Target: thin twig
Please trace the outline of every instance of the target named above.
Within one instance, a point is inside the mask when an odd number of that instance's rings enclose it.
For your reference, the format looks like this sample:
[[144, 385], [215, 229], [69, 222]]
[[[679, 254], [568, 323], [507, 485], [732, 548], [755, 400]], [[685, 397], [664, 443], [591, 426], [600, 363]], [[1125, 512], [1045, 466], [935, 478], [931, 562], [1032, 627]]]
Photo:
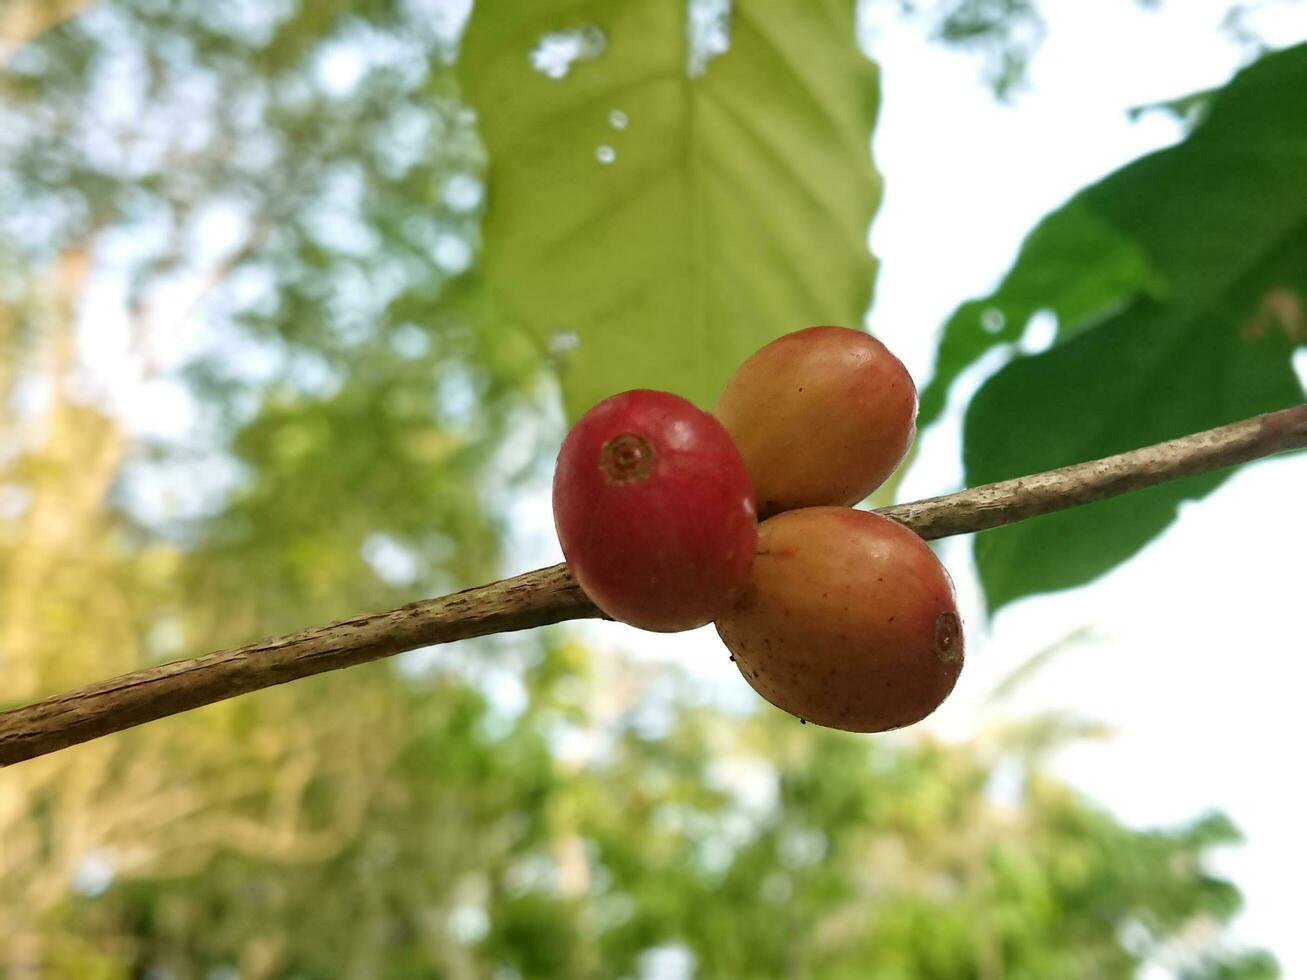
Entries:
[[[0, 765], [8, 765], [193, 708], [307, 676], [370, 661], [420, 647], [602, 615], [580, 590], [565, 565], [556, 565], [443, 597], [415, 602], [387, 612], [369, 614], [240, 647], [134, 672], [0, 714]], [[978, 531], [1307, 446], [1307, 404], [1102, 459], [879, 510], [928, 539]]]

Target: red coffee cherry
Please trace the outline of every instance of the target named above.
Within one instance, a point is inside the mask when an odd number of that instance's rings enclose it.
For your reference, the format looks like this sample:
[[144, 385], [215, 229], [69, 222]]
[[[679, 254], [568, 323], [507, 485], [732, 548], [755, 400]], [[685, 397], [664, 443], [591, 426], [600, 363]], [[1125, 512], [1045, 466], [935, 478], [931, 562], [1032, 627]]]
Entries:
[[608, 398], [583, 415], [567, 436], [559, 454], [553, 487], [554, 518], [563, 552], [583, 591], [610, 617], [644, 629], [671, 633], [712, 622], [747, 581], [754, 554], [757, 531], [755, 497], [740, 455], [721, 423], [683, 398], [661, 391], [633, 390]]

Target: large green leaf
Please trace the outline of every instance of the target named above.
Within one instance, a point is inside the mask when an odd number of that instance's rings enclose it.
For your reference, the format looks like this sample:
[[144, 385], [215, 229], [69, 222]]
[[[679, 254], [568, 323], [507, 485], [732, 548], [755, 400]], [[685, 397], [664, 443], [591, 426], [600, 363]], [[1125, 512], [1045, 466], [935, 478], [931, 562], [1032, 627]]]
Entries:
[[[868, 303], [874, 272], [866, 231], [880, 193], [868, 146], [878, 100], [877, 72], [855, 46], [852, 0], [738, 0], [730, 17], [730, 49], [693, 71], [685, 3], [666, 0], [499, 0], [477, 4], [463, 42], [459, 65], [466, 95], [476, 108], [490, 158], [484, 263], [497, 312], [519, 322], [562, 362], [566, 409], [573, 418], [602, 397], [632, 387], [660, 387], [709, 404], [738, 362], [774, 336], [814, 323], [858, 324]], [[547, 35], [582, 31], [588, 51], [556, 79], [535, 68], [530, 55]]]
[[[1291, 364], [1293, 348], [1307, 340], [1307, 100], [1307, 45], [1276, 53], [1241, 73], [1214, 99], [1203, 123], [1181, 144], [1137, 161], [1078, 195], [1034, 232], [997, 293], [963, 307], [949, 324], [941, 345], [939, 375], [926, 391], [926, 409], [937, 415], [951, 379], [988, 349], [1015, 340], [1036, 310], [1052, 310], [1060, 321], [1054, 347], [1040, 355], [1016, 358], [984, 384], [969, 406], [963, 440], [967, 482], [983, 483], [1105, 455], [1295, 403], [1304, 396]], [[1170, 523], [1180, 502], [1210, 492], [1226, 475], [1215, 473], [988, 532], [976, 539], [976, 558], [991, 609], [1025, 595], [1083, 584], [1134, 554]]]

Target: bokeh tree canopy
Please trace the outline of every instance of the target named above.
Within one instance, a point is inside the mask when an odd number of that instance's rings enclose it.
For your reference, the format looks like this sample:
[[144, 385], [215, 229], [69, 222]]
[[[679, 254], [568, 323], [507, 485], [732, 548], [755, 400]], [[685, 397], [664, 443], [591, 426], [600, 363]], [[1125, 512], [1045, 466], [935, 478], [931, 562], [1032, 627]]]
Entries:
[[[873, 294], [874, 263], [865, 242], [881, 189], [868, 147], [880, 97], [875, 66], [855, 41], [855, 3], [540, 0], [464, 5], [427, 1], [6, 0], [0, 15], [0, 701], [9, 706], [118, 672], [467, 585], [503, 572], [513, 502], [547, 467], [565, 421], [607, 393], [637, 385], [667, 387], [707, 403], [742, 355], [795, 325], [860, 321]], [[1240, 897], [1207, 863], [1237, 832], [1216, 813], [1159, 831], [1128, 828], [1047, 774], [1049, 752], [1102, 731], [1085, 720], [1050, 717], [997, 726], [971, 743], [855, 738], [717, 705], [675, 672], [585, 646], [563, 631], [468, 644], [272, 689], [70, 750], [0, 773], [0, 975], [7, 978], [432, 977], [1126, 977], [1146, 961], [1190, 977], [1274, 977], [1273, 960], [1222, 940]], [[962, 307], [942, 332], [938, 374], [924, 390], [923, 422], [937, 418], [953, 377], [991, 348], [1014, 343], [1033, 316], [1057, 316], [1057, 342], [1045, 354], [1013, 358], [973, 399], [966, 426], [968, 479], [994, 479], [1124, 448], [1301, 399], [1288, 357], [1302, 343], [1307, 117], [1284, 95], [1307, 87], [1307, 48], [1270, 54], [1209, 98], [1188, 140], [1089, 187], [1038, 227], [997, 293]], [[1212, 489], [1207, 478], [981, 536], [976, 551], [991, 604], [1098, 575], [1155, 536], [1182, 498]], [[1011, 92], [1039, 31], [1031, 3], [902, 4], [944, 42], [980, 48], [989, 79]]]

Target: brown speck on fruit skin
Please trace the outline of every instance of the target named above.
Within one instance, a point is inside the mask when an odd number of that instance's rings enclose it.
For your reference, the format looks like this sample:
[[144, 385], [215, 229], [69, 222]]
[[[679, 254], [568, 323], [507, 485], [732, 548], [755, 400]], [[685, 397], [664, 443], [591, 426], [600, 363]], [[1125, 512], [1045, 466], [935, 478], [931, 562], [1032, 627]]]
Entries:
[[957, 659], [961, 630], [959, 618], [956, 613], [949, 611], [938, 614], [935, 620], [934, 627], [933, 649], [940, 662], [950, 663]]
[[641, 436], [628, 432], [614, 437], [603, 444], [600, 467], [609, 485], [623, 485], [639, 482], [647, 478], [652, 468], [655, 452], [652, 446]]

